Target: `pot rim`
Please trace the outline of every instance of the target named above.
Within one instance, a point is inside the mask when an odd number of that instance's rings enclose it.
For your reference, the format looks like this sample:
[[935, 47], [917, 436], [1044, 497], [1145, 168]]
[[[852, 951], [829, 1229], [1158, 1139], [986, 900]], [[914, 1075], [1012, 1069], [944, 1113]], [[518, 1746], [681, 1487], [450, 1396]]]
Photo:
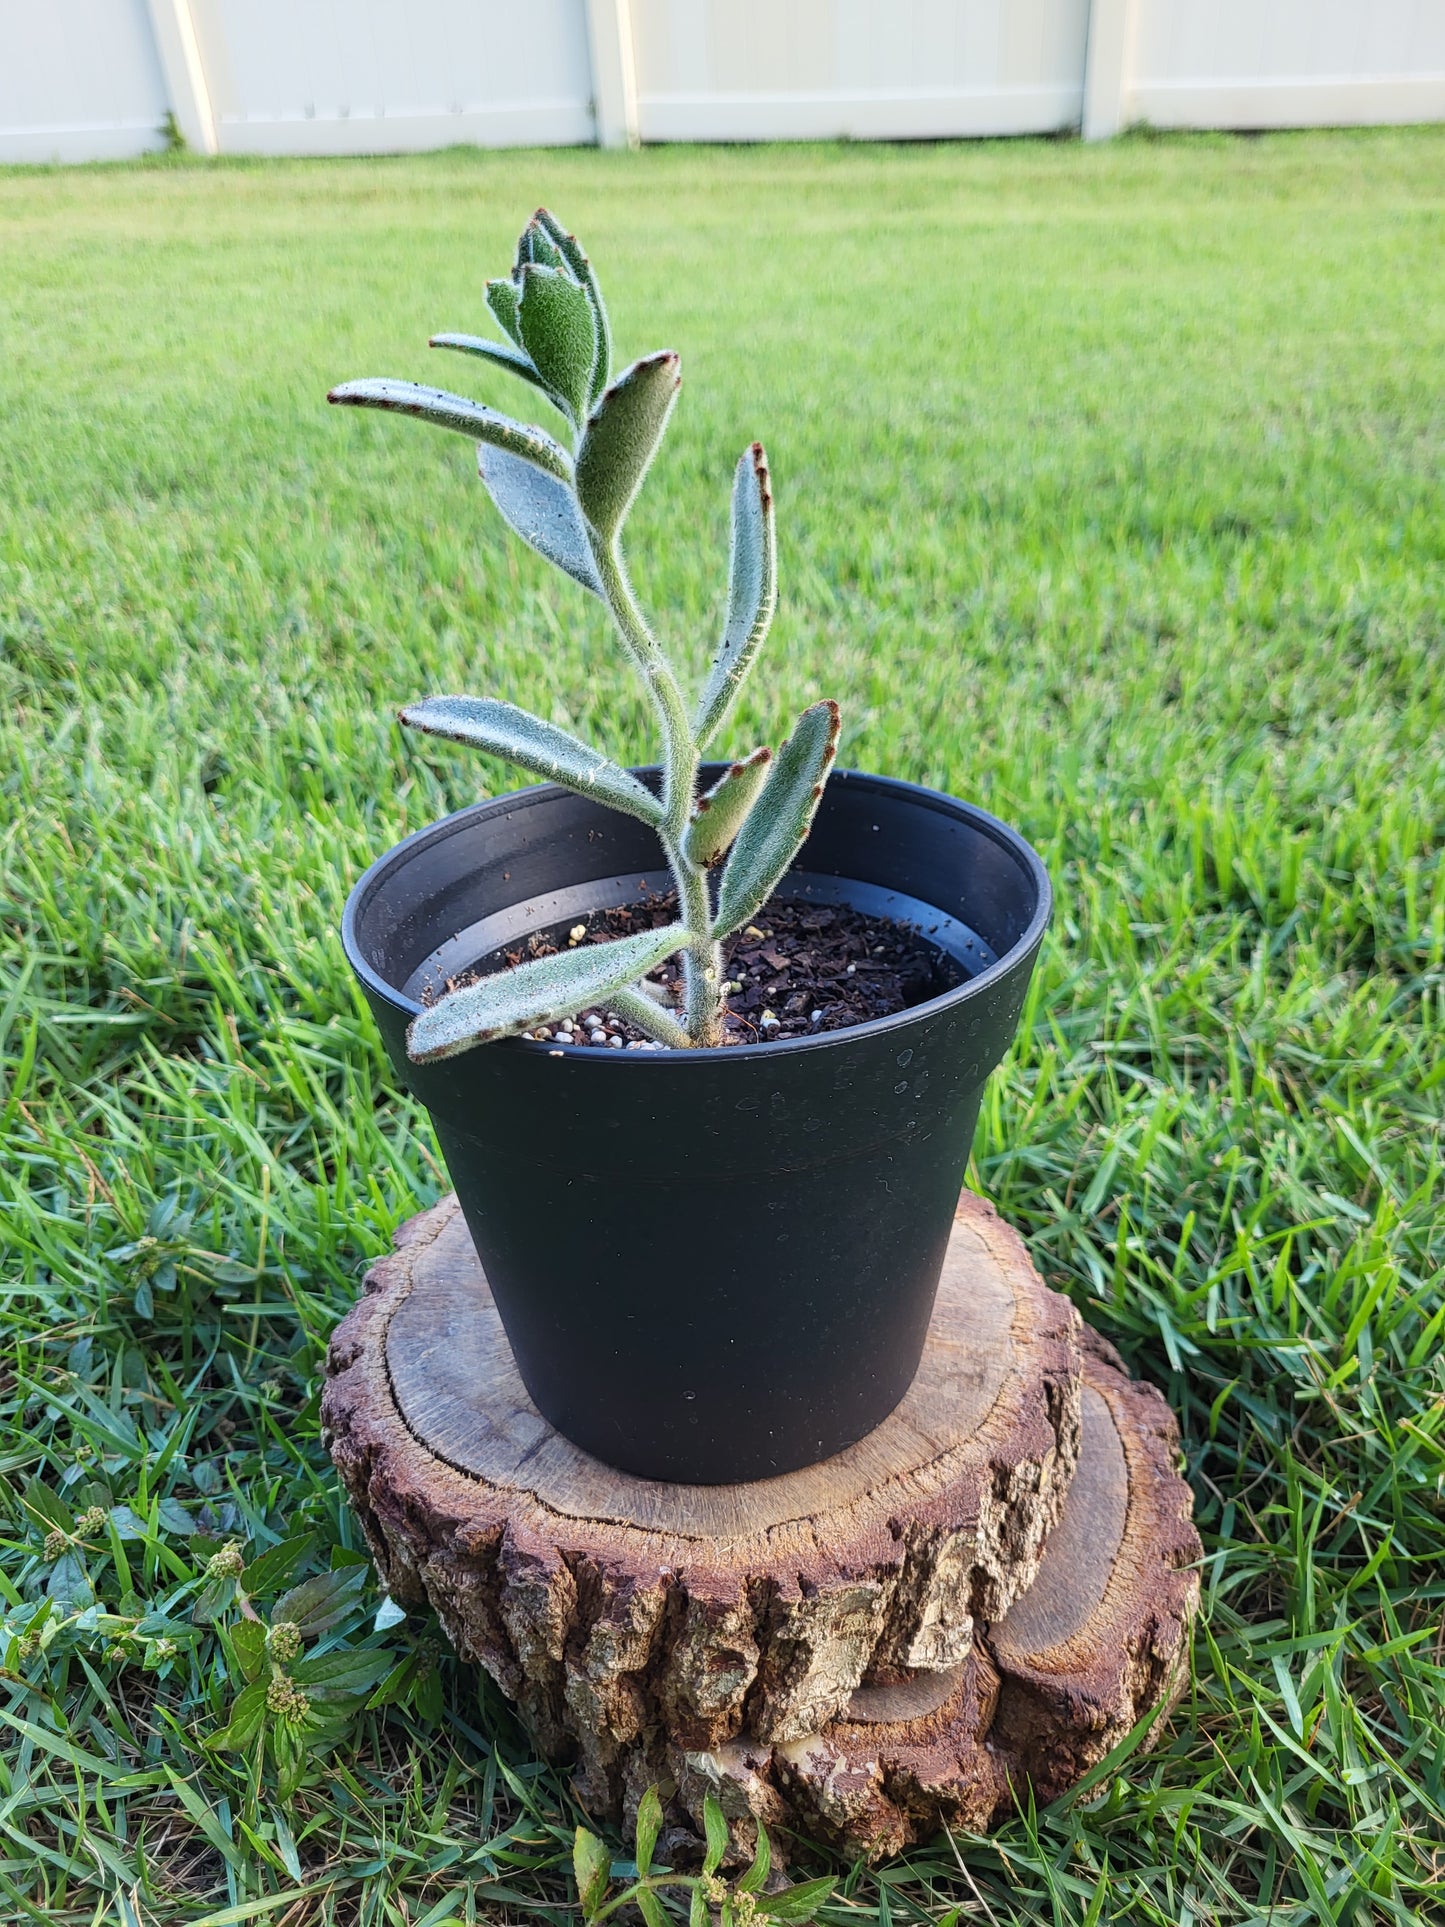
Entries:
[[[1029, 957], [1040, 945], [1052, 913], [1052, 886], [1043, 860], [1018, 831], [980, 807], [930, 787], [870, 772], [838, 769], [831, 773], [828, 783], [883, 791], [901, 800], [958, 817], [1008, 851], [1032, 879], [1036, 893], [1035, 909], [1025, 930], [1008, 950], [964, 983], [902, 1011], [815, 1036], [681, 1050], [607, 1052], [512, 1036], [484, 1048], [511, 1048], [545, 1056], [564, 1051], [577, 1064], [675, 1066], [703, 1061], [775, 1059], [779, 1054], [816, 1051], [901, 1030], [923, 1018], [969, 1002]], [[389, 983], [373, 968], [361, 949], [356, 930], [362, 907], [381, 878], [427, 845], [455, 832], [466, 819], [501, 808], [533, 807], [557, 795], [573, 795], [564, 785], [543, 782], [481, 800], [423, 826], [376, 858], [350, 890], [343, 913], [341, 935], [348, 962], [363, 984], [410, 1017], [419, 1014], [424, 1006]], [[644, 765], [634, 772], [644, 777], [657, 771]]]

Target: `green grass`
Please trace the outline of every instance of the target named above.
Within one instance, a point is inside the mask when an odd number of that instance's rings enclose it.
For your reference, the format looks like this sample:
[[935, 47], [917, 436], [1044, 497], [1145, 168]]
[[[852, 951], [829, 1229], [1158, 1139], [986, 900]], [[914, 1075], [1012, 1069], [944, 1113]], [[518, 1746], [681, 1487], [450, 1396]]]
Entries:
[[1228, 140], [751, 151], [521, 154], [0, 174], [0, 678], [3, 693], [4, 1375], [1, 1384], [0, 1918], [55, 1923], [254, 1920], [430, 1927], [445, 1919], [569, 1919], [570, 1795], [529, 1753], [506, 1708], [415, 1622], [373, 1635], [371, 1591], [325, 1637], [395, 1662], [389, 1705], [348, 1700], [287, 1798], [241, 1754], [208, 1750], [238, 1686], [237, 1609], [192, 1623], [211, 1531], [261, 1547], [312, 1532], [302, 1571], [347, 1570], [358, 1542], [317, 1435], [325, 1339], [396, 1224], [444, 1187], [425, 1119], [395, 1091], [334, 934], [347, 888], [374, 853], [509, 775], [393, 727], [400, 700], [449, 687], [505, 694], [639, 759], [656, 737], [592, 604], [499, 530], [460, 440], [320, 406], [330, 382], [371, 372], [440, 379], [427, 332], [481, 325], [480, 287], [539, 198], [577, 225], [603, 270], [624, 355], [675, 344], [688, 372], [679, 413], [631, 529], [636, 578], [669, 643], [700, 669], [721, 606], [728, 476], [740, 447], [764, 434], [779, 489], [783, 611], [734, 741], [771, 740], [818, 693], [845, 705], [844, 760], [959, 791], [1017, 822], [1050, 863], [1059, 907], [1020, 1037], [985, 1106], [974, 1179], [1025, 1232], [1043, 1269], [1180, 1411], [1206, 1555], [1193, 1681], [1155, 1754], [1124, 1759], [1076, 1802], [843, 1879], [828, 1921], [1286, 1923], [1445, 1919], [1445, 1397], [1441, 1159], [1445, 929], [1440, 368], [1445, 357], [1445, 133], [1422, 131]]

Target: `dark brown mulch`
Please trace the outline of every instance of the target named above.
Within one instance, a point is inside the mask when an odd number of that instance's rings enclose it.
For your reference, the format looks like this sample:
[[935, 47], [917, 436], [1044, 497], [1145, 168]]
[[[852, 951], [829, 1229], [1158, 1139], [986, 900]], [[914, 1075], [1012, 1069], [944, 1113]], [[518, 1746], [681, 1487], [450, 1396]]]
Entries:
[[[725, 942], [723, 953], [730, 982], [725, 1041], [732, 1044], [771, 1041], [842, 1029], [907, 1009], [964, 981], [967, 972], [911, 926], [843, 906], [774, 899], [755, 922]], [[676, 898], [669, 893], [597, 913], [588, 919], [582, 942], [605, 942], [670, 922], [676, 915]], [[511, 965], [553, 952], [557, 945], [538, 934], [523, 948], [496, 959]], [[600, 1011], [578, 1015], [599, 1018], [604, 1046], [612, 1035], [635, 1043], [641, 1034]], [[673, 958], [652, 974], [655, 980], [674, 988], [680, 973], [680, 959]], [[589, 1033], [584, 1025], [568, 1040], [582, 1043]]]

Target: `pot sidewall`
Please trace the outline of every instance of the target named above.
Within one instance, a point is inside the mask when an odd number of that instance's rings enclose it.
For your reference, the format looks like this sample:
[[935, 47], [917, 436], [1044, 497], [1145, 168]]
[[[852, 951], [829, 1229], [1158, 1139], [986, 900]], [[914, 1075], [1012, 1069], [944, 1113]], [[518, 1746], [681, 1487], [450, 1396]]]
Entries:
[[[367, 878], [348, 905], [348, 950], [399, 1077], [426, 1105], [526, 1388], [545, 1418], [587, 1452], [639, 1476], [712, 1484], [776, 1475], [833, 1455], [882, 1422], [908, 1389], [920, 1358], [985, 1082], [1012, 1040], [1048, 915], [1048, 881], [1036, 856], [1013, 832], [952, 799], [872, 777], [869, 824], [923, 796], [1002, 833], [1035, 895], [1019, 941], [971, 983], [897, 1016], [791, 1043], [701, 1051], [616, 1053], [511, 1040], [422, 1067], [405, 1058], [405, 1028], [417, 1006], [367, 960], [356, 908]], [[418, 885], [435, 891], [440, 870], [434, 833], [468, 818], [468, 831], [514, 835], [518, 804], [565, 798], [559, 823], [590, 811], [610, 832], [619, 819], [547, 785], [443, 820], [372, 866], [395, 882], [410, 848], [419, 847]], [[542, 816], [525, 822], [529, 847], [550, 842]], [[539, 880], [537, 867], [519, 879], [524, 893]]]

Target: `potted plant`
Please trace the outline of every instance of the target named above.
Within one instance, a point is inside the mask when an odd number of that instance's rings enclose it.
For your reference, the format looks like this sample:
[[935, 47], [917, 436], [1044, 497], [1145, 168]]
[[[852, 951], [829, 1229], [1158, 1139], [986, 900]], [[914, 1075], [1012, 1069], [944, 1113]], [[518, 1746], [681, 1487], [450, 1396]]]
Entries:
[[713, 1484], [765, 1477], [817, 1461], [860, 1439], [895, 1407], [917, 1368], [985, 1080], [1010, 1042], [1051, 907], [1046, 870], [1019, 834], [971, 804], [892, 778], [832, 770], [840, 719], [831, 699], [805, 708], [783, 745], [710, 762], [766, 636], [775, 603], [774, 500], [761, 444], [741, 456], [733, 483], [731, 561], [723, 632], [702, 692], [690, 701], [632, 594], [619, 544], [629, 508], [662, 438], [681, 381], [678, 355], [654, 352], [613, 377], [609, 323], [594, 271], [575, 238], [543, 209], [524, 228], [511, 276], [487, 283], [487, 303], [506, 340], [440, 334], [432, 343], [478, 357], [537, 389], [568, 426], [571, 445], [463, 397], [392, 379], [343, 383], [331, 402], [396, 411], [472, 437], [486, 490], [511, 529], [605, 605], [661, 720], [662, 762], [629, 771], [559, 727], [493, 697], [431, 696], [400, 711], [403, 724], [505, 757], [544, 782], [455, 812], [382, 855], [358, 882], [345, 909], [344, 944], [398, 1072], [427, 1106], [526, 1387], [544, 1417], [585, 1450], [640, 1476]]

